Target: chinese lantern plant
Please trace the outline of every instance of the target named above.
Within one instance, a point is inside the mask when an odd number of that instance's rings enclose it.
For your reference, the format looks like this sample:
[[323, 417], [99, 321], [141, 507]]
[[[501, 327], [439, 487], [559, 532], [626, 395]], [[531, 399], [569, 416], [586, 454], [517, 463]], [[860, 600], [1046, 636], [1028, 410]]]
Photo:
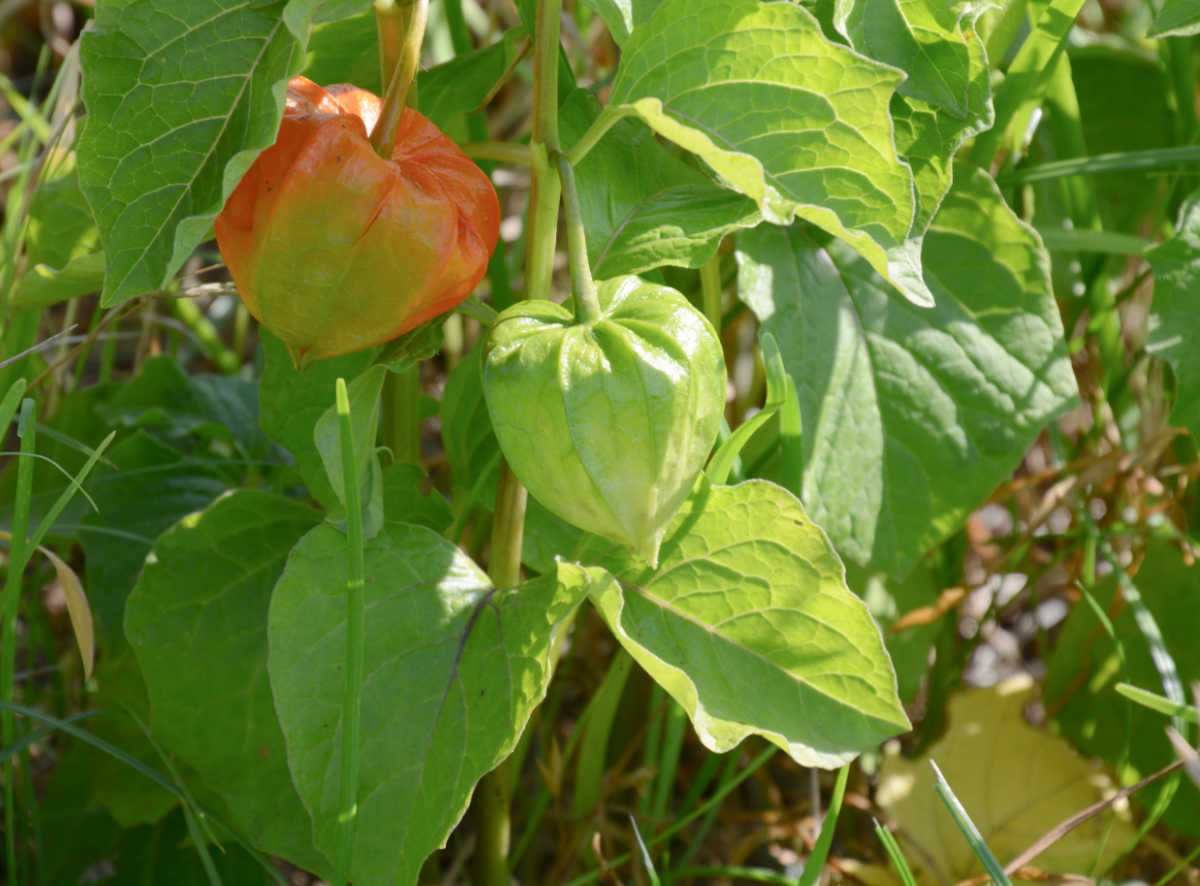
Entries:
[[[477, 797], [472, 823], [479, 882], [506, 882], [509, 791], [523, 774], [499, 772], [545, 693], [580, 606], [594, 606], [621, 646], [684, 709], [705, 747], [722, 752], [757, 734], [803, 765], [837, 767], [908, 726], [882, 637], [862, 602], [849, 591], [835, 548], [790, 490], [760, 478], [725, 486], [727, 470], [748, 434], [733, 430], [710, 462], [725, 413], [727, 374], [721, 338], [720, 241], [731, 231], [814, 207], [810, 218], [863, 251], [862, 279], [882, 267], [903, 283], [914, 211], [911, 173], [895, 152], [886, 110], [898, 75], [824, 36], [808, 12], [794, 4], [701, 0], [703, 14], [670, 0], [628, 35], [608, 108], [584, 121], [572, 119], [578, 93], [559, 106], [559, 3], [539, 0], [532, 19], [534, 102], [529, 144], [477, 144], [470, 150], [528, 167], [531, 176], [522, 300], [484, 323], [479, 360], [460, 369], [478, 376], [478, 404], [457, 420], [443, 400], [443, 434], [465, 430], [500, 468], [489, 521], [474, 521], [465, 503], [420, 493], [430, 481], [412, 464], [378, 469], [381, 370], [368, 350], [454, 310], [480, 283], [498, 237], [500, 210], [490, 179], [390, 83], [383, 99], [350, 85], [320, 86], [278, 60], [253, 97], [288, 84], [272, 143], [245, 135], [225, 159], [263, 148], [216, 213], [217, 243], [243, 300], [271, 337], [259, 393], [263, 428], [307, 469], [326, 470], [341, 511], [310, 481], [300, 495], [239, 488], [162, 534], [128, 598], [123, 629], [145, 681], [153, 737], [183, 762], [253, 845], [343, 883], [410, 883]], [[791, 105], [720, 150], [665, 114], [644, 89], [703, 93], [706, 65], [680, 64], [679, 83], [654, 80], [656, 42], [717, 40], [743, 33], [781, 60], [823, 57], [849, 80], [846, 89], [795, 73], [796, 88], [814, 82], [862, 125], [829, 128], [842, 142], [818, 164], [773, 149], [751, 163], [732, 150], [796, 125]], [[623, 163], [674, 193], [699, 194], [720, 222], [672, 240], [665, 229], [622, 244], [627, 207]], [[458, 59], [437, 99], [473, 112], [521, 57], [519, 34]], [[720, 179], [682, 163], [642, 129], [641, 151], [603, 141], [638, 127], [636, 117], [706, 160]], [[566, 208], [571, 298], [552, 286], [561, 196]], [[665, 263], [702, 269], [701, 297], [653, 281]], [[103, 14], [85, 67], [102, 70], [106, 37], [124, 26]], [[861, 168], [862, 180], [824, 194], [824, 170]], [[854, 210], [873, 201], [894, 214], [855, 222]], [[275, 109], [258, 107], [246, 127], [258, 134]], [[759, 428], [788, 400], [772, 395]], [[454, 478], [463, 490], [488, 484], [474, 475]], [[526, 521], [527, 492], [543, 509]], [[701, 116], [723, 103], [704, 100], [692, 111]], [[762, 163], [795, 162], [779, 176]], [[732, 66], [746, 50], [723, 54]]]

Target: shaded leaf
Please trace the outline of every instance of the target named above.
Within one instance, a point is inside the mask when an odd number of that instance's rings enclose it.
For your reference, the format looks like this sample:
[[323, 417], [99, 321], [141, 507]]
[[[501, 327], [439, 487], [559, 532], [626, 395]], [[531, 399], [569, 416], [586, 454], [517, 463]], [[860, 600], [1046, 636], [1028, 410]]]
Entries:
[[490, 510], [494, 502], [500, 454], [499, 445], [493, 431], [482, 388], [481, 341], [474, 346], [449, 375], [440, 405], [443, 443], [451, 468], [455, 507], [481, 506]]
[[79, 184], [74, 152], [56, 152], [47, 160], [46, 169], [31, 200], [24, 243], [26, 254], [25, 266], [13, 295], [13, 306], [20, 308], [42, 308], [75, 296], [99, 290], [103, 283], [104, 257], [99, 251], [99, 233]]
[[[423, 527], [390, 522], [365, 546], [367, 627], [360, 780], [352, 878], [356, 882], [415, 882], [425, 856], [441, 845], [464, 812], [476, 780], [511, 753], [533, 709], [543, 697], [551, 669], [550, 650], [557, 631], [586, 592], [589, 574], [573, 566], [509, 591], [494, 591], [481, 570], [451, 543]], [[313, 819], [315, 844], [330, 853], [336, 843], [342, 700], [345, 691], [346, 537], [326, 523], [310, 532], [294, 550], [271, 598], [269, 671], [294, 781]]]
[[194, 768], [207, 785], [223, 797], [233, 817], [259, 847], [311, 869], [323, 869], [328, 863], [311, 846], [309, 817], [292, 787], [281, 731], [275, 715], [267, 672], [267, 612], [270, 595], [288, 554], [300, 537], [320, 521], [319, 513], [300, 503], [256, 490], [239, 490], [181, 521], [157, 539], [151, 557], [127, 603], [125, 629], [144, 673], [151, 706], [151, 727], [157, 739]]
[[1059, 314], [1049, 288], [1047, 257], [1035, 233], [1009, 210], [986, 174], [962, 170], [931, 226], [924, 253], [925, 274], [938, 303], [928, 311], [897, 301], [863, 260], [837, 242], [824, 246], [803, 230], [760, 228], [740, 236], [740, 294], [778, 342], [798, 393], [803, 425], [804, 474], [801, 498], [846, 558], [903, 577], [923, 552], [955, 531], [974, 507], [1011, 472], [1043, 425], [1075, 404], [1077, 388], [1065, 347]]
[[455, 116], [479, 110], [488, 94], [528, 47], [528, 40], [523, 28], [508, 29], [498, 42], [462, 55], [420, 73], [418, 78], [417, 108], [442, 129], [446, 128]]
[[210, 461], [190, 457], [141, 431], [107, 451], [106, 456], [117, 468], [98, 465], [87, 488], [100, 510], [86, 517], [77, 532], [85, 550], [87, 585], [91, 592], [94, 612], [105, 636], [111, 641], [121, 640], [125, 601], [157, 536], [188, 514], [204, 508], [232, 485], [232, 480]]

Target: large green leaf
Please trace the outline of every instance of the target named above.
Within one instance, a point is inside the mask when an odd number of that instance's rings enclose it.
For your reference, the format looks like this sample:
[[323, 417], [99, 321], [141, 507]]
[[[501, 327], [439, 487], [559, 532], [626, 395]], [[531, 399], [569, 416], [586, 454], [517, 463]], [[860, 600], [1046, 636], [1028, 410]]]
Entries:
[[1195, 345], [1200, 332], [1200, 192], [1190, 196], [1182, 208], [1175, 236], [1146, 254], [1155, 275], [1155, 286], [1146, 345], [1147, 351], [1169, 361], [1176, 376], [1175, 399], [1170, 418], [1174, 425], [1188, 429], [1195, 439], [1200, 440], [1200, 356]]
[[[594, 274], [600, 279], [641, 272], [665, 265], [698, 267], [713, 256], [725, 234], [757, 224], [762, 219], [753, 200], [717, 185], [708, 177], [665, 149], [649, 129], [632, 121], [621, 121], [591, 150], [576, 171], [590, 259]], [[565, 144], [575, 142], [599, 114], [595, 99], [584, 90], [577, 90], [560, 109], [560, 129]]]
[[[390, 522], [366, 547], [366, 679], [363, 686], [361, 763], [352, 880], [359, 884], [415, 882], [423, 859], [441, 844], [464, 811], [476, 781], [511, 753], [532, 710], [542, 699], [551, 671], [551, 647], [558, 630], [586, 592], [589, 574], [574, 566], [508, 591], [494, 591], [485, 575], [456, 546], [423, 527]], [[294, 782], [313, 818], [315, 844], [330, 853], [336, 843], [342, 703], [345, 687], [346, 623], [346, 537], [326, 523], [310, 532], [294, 550], [272, 596], [269, 619], [269, 670]]]
[[166, 284], [210, 228], [211, 222], [256, 156], [273, 142], [282, 113], [287, 78], [299, 70], [314, 0], [259, 2], [252, 0], [109, 0], [97, 4], [95, 23], [82, 37], [83, 97], [89, 115], [78, 148], [80, 182], [98, 224], [107, 258], [102, 304], [109, 307]]
[[157, 739], [194, 768], [208, 786], [224, 799], [237, 823], [260, 848], [314, 870], [328, 865], [311, 846], [309, 817], [293, 788], [266, 671], [268, 601], [289, 551], [320, 519], [319, 513], [300, 503], [261, 491], [239, 489], [200, 513], [190, 515], [161, 536], [126, 605], [125, 633], [137, 656], [149, 691], [152, 729]]
[[715, 752], [727, 751], [747, 736], [758, 733], [786, 751], [801, 765], [836, 767], [910, 727], [896, 693], [896, 678], [879, 632], [863, 603], [846, 588], [842, 564], [821, 529], [808, 519], [799, 501], [784, 489], [764, 481], [750, 481], [733, 487], [711, 487], [702, 482], [667, 530], [656, 571], [610, 543], [595, 540], [580, 556], [584, 562], [601, 562], [616, 578], [592, 583], [591, 598], [623, 646], [687, 711], [702, 742]]
[[[1164, 732], [1169, 719], [1118, 695], [1114, 686], [1123, 681], [1160, 694], [1164, 691], [1160, 667], [1169, 656], [1183, 686], [1200, 679], [1200, 646], [1194, 641], [1200, 629], [1200, 565], [1186, 563], [1178, 547], [1161, 541], [1147, 545], [1141, 566], [1133, 578], [1143, 603], [1160, 630], [1163, 650], [1152, 650], [1132, 606], [1121, 600], [1117, 581], [1110, 577], [1090, 590], [1098, 605], [1110, 615], [1116, 643], [1084, 600], [1075, 604], [1058, 637], [1048, 661], [1044, 696], [1064, 734], [1085, 754], [1100, 756], [1112, 765], [1126, 764], [1119, 774], [1124, 784], [1138, 780], [1176, 759]], [[1200, 793], [1184, 781], [1163, 818], [1180, 833], [1200, 838]], [[1134, 796], [1140, 804], [1153, 808], [1166, 782], [1162, 780]]]
[[911, 166], [916, 186], [917, 212], [913, 231], [924, 232], [951, 183], [954, 152], [967, 138], [990, 127], [993, 119], [989, 82], [989, 65], [975, 25], [985, 6], [911, 0], [837, 0], [835, 24], [855, 49], [874, 59], [898, 67], [909, 75], [899, 86], [891, 104], [899, 153]]
[[751, 0], [666, 0], [626, 44], [606, 114], [635, 114], [662, 135], [699, 156], [734, 189], [753, 198], [766, 219], [784, 225], [799, 216], [846, 240], [911, 300], [932, 305], [932, 297], [921, 276], [919, 237], [912, 236], [915, 206], [912, 172], [896, 153], [889, 103], [904, 74], [827, 39], [812, 14], [794, 3]]
[[778, 342], [797, 389], [803, 421], [803, 501], [846, 558], [898, 576], [905, 574], [924, 551], [956, 530], [968, 514], [1012, 470], [1043, 425], [1075, 403], [1076, 385], [1066, 351], [1059, 314], [1049, 288], [1047, 256], [1035, 233], [1011, 212], [986, 174], [962, 170], [931, 226], [924, 249], [925, 275], [938, 300], [933, 310], [919, 310], [890, 296], [885, 284], [861, 259], [837, 242], [824, 246], [802, 229], [759, 228], [740, 237], [740, 293]]

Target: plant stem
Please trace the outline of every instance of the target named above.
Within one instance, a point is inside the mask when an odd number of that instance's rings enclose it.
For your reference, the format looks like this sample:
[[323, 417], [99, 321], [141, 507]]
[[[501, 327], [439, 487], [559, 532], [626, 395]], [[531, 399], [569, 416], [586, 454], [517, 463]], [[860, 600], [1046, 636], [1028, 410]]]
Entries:
[[390, 159], [395, 146], [404, 112], [409, 103], [419, 62], [428, 11], [428, 0], [376, 0], [375, 8], [380, 47], [381, 66], [387, 86], [379, 118], [370, 134], [370, 142], [380, 156]]
[[576, 321], [580, 323], [592, 323], [600, 319], [601, 311], [588, 260], [586, 238], [577, 188], [573, 170], [565, 155], [558, 151], [555, 156], [562, 186], [567, 226], [567, 235], [573, 297]]
[[[477, 842], [474, 866], [474, 879], [478, 886], [505, 886], [508, 882], [508, 856], [511, 838], [510, 806], [512, 779], [512, 766], [510, 757], [481, 779], [476, 793], [477, 829]], [[521, 555], [527, 492], [502, 458], [498, 479], [489, 564], [489, 576], [496, 587], [502, 589], [514, 587], [520, 582]]]
[[[3, 735], [0, 744], [7, 746], [16, 744], [15, 718], [11, 708], [14, 692], [16, 633], [22, 577], [31, 552], [27, 543], [34, 465], [36, 413], [34, 401], [26, 398], [22, 403], [18, 425], [21, 455], [18, 462], [12, 533], [0, 618], [0, 696], [6, 705], [0, 715]], [[12, 883], [20, 882], [18, 875], [14, 784], [19, 772], [20, 755], [13, 755], [3, 761], [6, 868]]]
[[459, 146], [465, 155], [475, 161], [491, 161], [508, 165], [521, 166], [529, 166], [532, 161], [532, 153], [529, 146], [525, 145], [503, 142], [484, 141], [480, 140], [463, 144]]
[[723, 307], [723, 291], [720, 268], [720, 256], [718, 252], [700, 267], [701, 290], [704, 313], [719, 336], [722, 331]]
[[339, 829], [335, 863], [334, 886], [345, 886], [349, 879], [356, 821], [361, 717], [361, 697], [364, 674], [365, 636], [365, 567], [362, 516], [349, 398], [345, 379], [338, 377], [335, 389], [347, 516], [346, 542], [347, 558], [347, 650], [346, 683], [343, 705], [338, 814]]
[[[550, 296], [554, 254], [557, 241], [558, 205], [561, 191], [558, 173], [548, 158], [559, 149], [558, 120], [558, 73], [561, 0], [538, 0], [535, 22], [534, 79], [534, 116], [531, 141], [532, 175], [525, 274], [525, 297], [545, 299]], [[483, 777], [476, 790], [477, 840], [474, 862], [474, 881], [481, 886], [505, 886], [508, 882], [508, 854], [511, 834], [510, 801], [512, 778], [511, 758]], [[495, 505], [488, 574], [497, 588], [511, 588], [519, 584], [526, 498], [526, 490], [501, 458]]]
[[531, 142], [532, 160], [532, 179], [528, 241], [529, 247], [526, 259], [526, 298], [547, 299], [550, 294], [554, 254], [557, 237], [558, 207], [561, 191], [559, 176], [550, 159], [551, 152], [559, 150], [558, 111], [558, 67], [561, 0], [539, 0], [535, 20], [534, 67], [534, 113]]
[[577, 166], [610, 128], [631, 112], [623, 107], [606, 106], [568, 153], [568, 158], [573, 166]]
[[419, 368], [414, 366], [400, 373], [389, 372], [384, 382], [382, 396], [382, 444], [391, 451], [393, 462], [403, 462], [420, 465], [420, 395]]

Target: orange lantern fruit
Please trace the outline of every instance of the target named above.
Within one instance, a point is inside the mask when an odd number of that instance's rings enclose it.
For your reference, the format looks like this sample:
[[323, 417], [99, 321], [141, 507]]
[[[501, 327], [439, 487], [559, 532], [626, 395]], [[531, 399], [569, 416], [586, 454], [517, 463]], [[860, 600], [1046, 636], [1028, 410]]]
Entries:
[[258, 156], [215, 221], [216, 240], [249, 313], [285, 343], [298, 367], [391, 340], [454, 307], [469, 296], [482, 277], [498, 239], [500, 212], [496, 194], [487, 176], [427, 118], [411, 108], [404, 111], [390, 160], [379, 155], [367, 139], [381, 111], [382, 101], [372, 93], [344, 83], [323, 88], [301, 76], [289, 82], [285, 112], [275, 144]]

